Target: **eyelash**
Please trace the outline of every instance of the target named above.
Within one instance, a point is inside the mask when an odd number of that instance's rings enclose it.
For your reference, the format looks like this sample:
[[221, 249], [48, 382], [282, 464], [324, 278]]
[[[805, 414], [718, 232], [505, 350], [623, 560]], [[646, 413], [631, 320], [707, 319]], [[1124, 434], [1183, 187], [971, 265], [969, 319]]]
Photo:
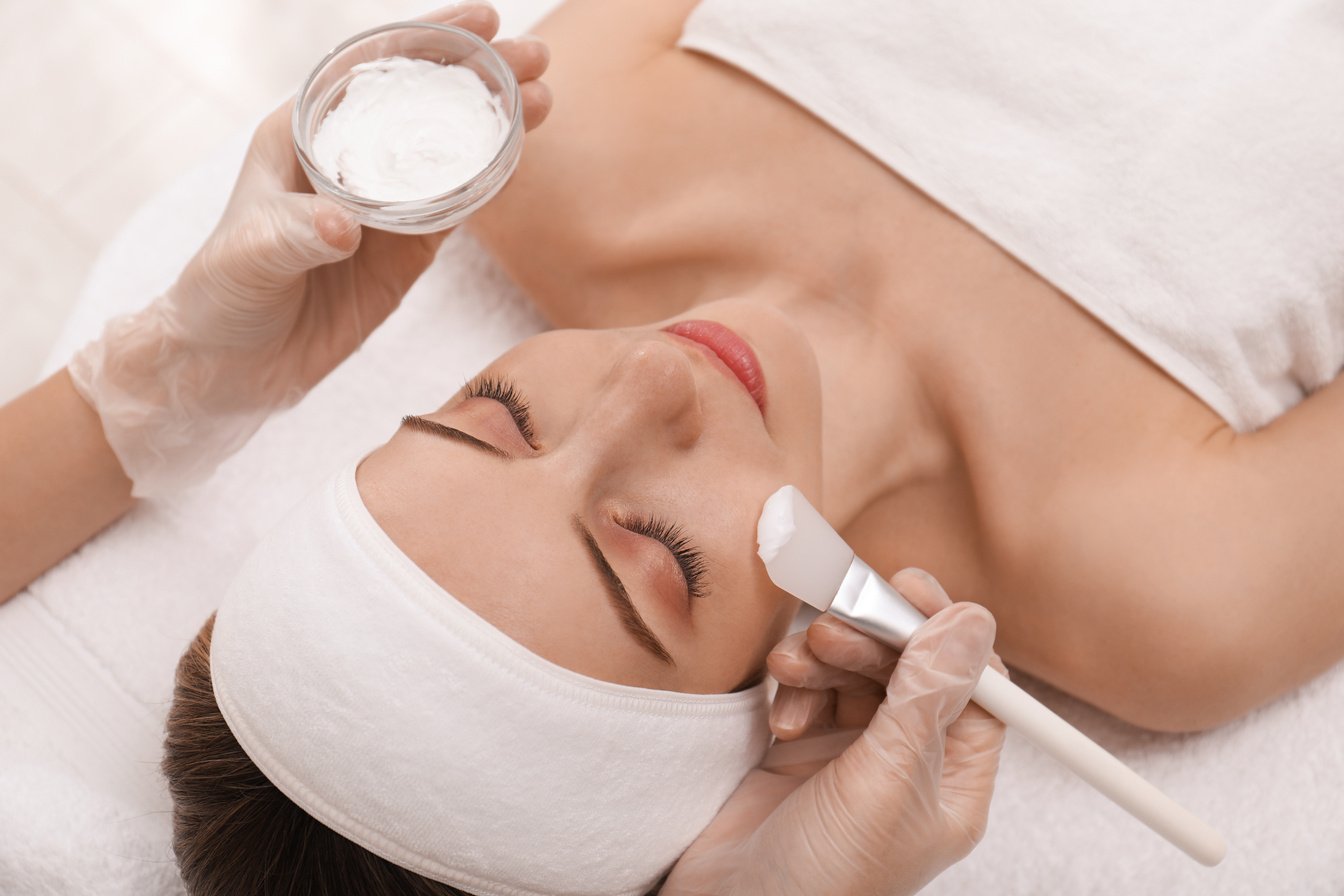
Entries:
[[[704, 555], [694, 547], [689, 539], [678, 525], [657, 517], [637, 517], [617, 520], [618, 524], [629, 530], [661, 542], [671, 552], [682, 571], [690, 598], [703, 597], [706, 592], [707, 561]], [[482, 397], [498, 401], [508, 410], [525, 441], [535, 449], [534, 431], [529, 406], [516, 386], [506, 378], [483, 375], [467, 383], [463, 389], [467, 398]]]
[[497, 401], [507, 409], [524, 439], [534, 449], [538, 447], [535, 442], [535, 435], [529, 406], [513, 383], [505, 379], [484, 375], [467, 383], [464, 387], [465, 398], [483, 397]]
[[687, 585], [688, 593], [691, 598], [703, 597], [706, 592], [705, 582], [708, 566], [705, 556], [693, 546], [689, 539], [678, 525], [657, 517], [640, 517], [617, 520], [618, 524], [625, 528], [663, 543], [673, 555], [681, 569]]

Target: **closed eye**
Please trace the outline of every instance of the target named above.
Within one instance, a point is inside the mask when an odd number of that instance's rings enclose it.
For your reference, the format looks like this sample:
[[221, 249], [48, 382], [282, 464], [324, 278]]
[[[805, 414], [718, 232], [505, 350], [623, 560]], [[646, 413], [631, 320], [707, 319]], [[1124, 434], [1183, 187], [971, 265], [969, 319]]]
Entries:
[[704, 554], [693, 545], [680, 526], [658, 517], [619, 518], [618, 524], [627, 529], [658, 541], [668, 549], [680, 568], [686, 585], [688, 596], [692, 598], [704, 597], [707, 592], [707, 579], [708, 563]]
[[507, 409], [524, 440], [535, 450], [541, 450], [536, 441], [534, 424], [529, 405], [523, 398], [522, 394], [512, 382], [506, 379], [484, 374], [468, 382], [464, 387], [465, 398], [482, 397], [497, 401]]

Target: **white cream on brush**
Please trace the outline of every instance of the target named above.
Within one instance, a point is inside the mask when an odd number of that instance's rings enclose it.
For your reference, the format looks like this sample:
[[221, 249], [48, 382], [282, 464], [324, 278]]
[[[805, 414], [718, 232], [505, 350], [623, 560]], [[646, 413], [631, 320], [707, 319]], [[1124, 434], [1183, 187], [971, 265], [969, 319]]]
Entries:
[[[759, 554], [774, 584], [822, 612], [826, 612], [900, 650], [926, 618], [858, 557], [795, 487], [784, 486], [767, 499], [758, 524]], [[1226, 843], [1218, 832], [1170, 798], [995, 670], [987, 666], [972, 696], [976, 703], [1025, 736], [1104, 795], [1199, 862], [1210, 866], [1218, 864], [1226, 854]]]

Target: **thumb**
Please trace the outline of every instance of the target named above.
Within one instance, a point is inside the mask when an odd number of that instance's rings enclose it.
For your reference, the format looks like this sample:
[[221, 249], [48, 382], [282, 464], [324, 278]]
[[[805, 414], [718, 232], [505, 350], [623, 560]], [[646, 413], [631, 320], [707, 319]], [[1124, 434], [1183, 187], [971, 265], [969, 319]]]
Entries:
[[[936, 783], [941, 775], [945, 732], [966, 706], [991, 655], [995, 629], [994, 619], [985, 608], [969, 603], [958, 603], [935, 614], [917, 630], [902, 654], [888, 686], [886, 698], [856, 747], [880, 752], [888, 763], [905, 766], [910, 776]], [[916, 770], [906, 763], [924, 766]]]
[[358, 223], [348, 211], [326, 198], [308, 194], [283, 193], [274, 197], [265, 216], [270, 232], [260, 235], [257, 242], [258, 250], [264, 257], [256, 260], [274, 275], [283, 278], [296, 276], [322, 265], [340, 261], [353, 255], [360, 245], [362, 232]]

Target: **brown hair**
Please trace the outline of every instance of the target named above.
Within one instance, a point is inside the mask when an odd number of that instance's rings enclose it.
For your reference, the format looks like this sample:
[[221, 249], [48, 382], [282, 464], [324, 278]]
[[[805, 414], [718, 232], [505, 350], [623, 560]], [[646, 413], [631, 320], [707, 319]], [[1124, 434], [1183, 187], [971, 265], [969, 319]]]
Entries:
[[182, 877], [191, 896], [471, 896], [462, 891], [401, 868], [342, 837], [306, 813], [275, 787], [246, 755], [223, 718], [214, 697], [209, 662], [214, 616], [210, 617], [182, 657], [177, 668], [173, 700], [166, 726], [165, 755], [162, 765], [173, 801], [173, 845]]

